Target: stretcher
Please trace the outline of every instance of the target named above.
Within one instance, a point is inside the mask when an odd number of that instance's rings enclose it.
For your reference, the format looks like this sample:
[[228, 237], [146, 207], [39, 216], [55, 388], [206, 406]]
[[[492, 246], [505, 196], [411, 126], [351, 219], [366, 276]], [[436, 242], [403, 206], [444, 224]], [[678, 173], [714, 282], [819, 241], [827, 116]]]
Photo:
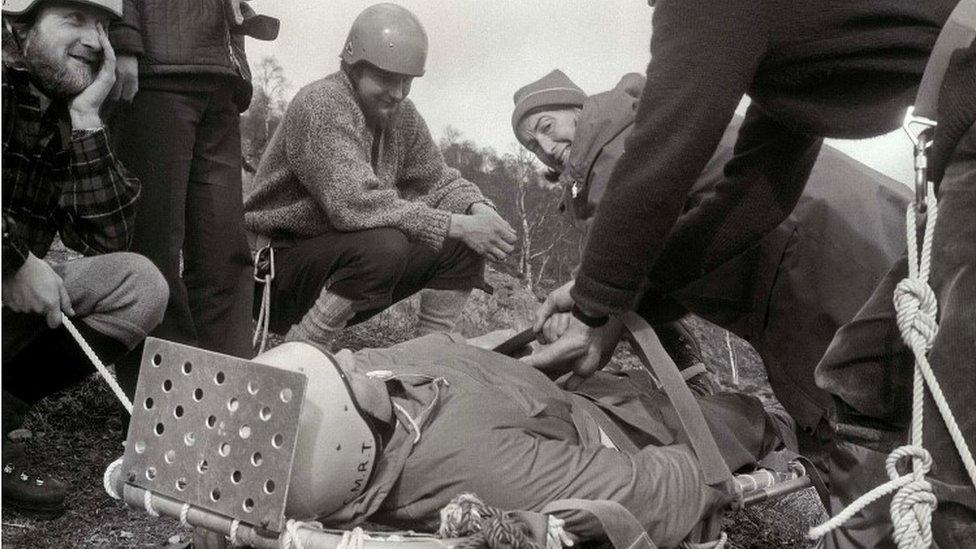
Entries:
[[[124, 455], [106, 470], [105, 490], [130, 506], [156, 516], [167, 516], [195, 529], [194, 546], [200, 549], [220, 549], [232, 545], [268, 549], [286, 548], [327, 549], [404, 547], [426, 549], [485, 546], [465, 537], [445, 538], [428, 533], [328, 529], [315, 522], [300, 522], [308, 517], [286, 517], [286, 503], [294, 462], [299, 419], [305, 394], [306, 378], [301, 374], [149, 337], [146, 344]], [[649, 325], [634, 313], [624, 316], [625, 335], [656, 384], [669, 395], [709, 484], [732, 492], [732, 505], [701, 522], [686, 541], [693, 543], [720, 540], [723, 512], [780, 497], [812, 486], [813, 466], [799, 458], [782, 470], [759, 469], [748, 474], [733, 475], [726, 465], [691, 392]], [[532, 332], [522, 332], [494, 350], [512, 354], [532, 341]], [[582, 502], [578, 508], [592, 512], [606, 524], [600, 513], [621, 511], [608, 502]], [[545, 515], [519, 511], [518, 518], [532, 522], [532, 517], [542, 517], [542, 543], [527, 541], [526, 547], [545, 547]], [[634, 540], [607, 531], [613, 546], [632, 546]], [[645, 534], [642, 547], [654, 548]], [[529, 528], [525, 531], [537, 533], [540, 528]]]

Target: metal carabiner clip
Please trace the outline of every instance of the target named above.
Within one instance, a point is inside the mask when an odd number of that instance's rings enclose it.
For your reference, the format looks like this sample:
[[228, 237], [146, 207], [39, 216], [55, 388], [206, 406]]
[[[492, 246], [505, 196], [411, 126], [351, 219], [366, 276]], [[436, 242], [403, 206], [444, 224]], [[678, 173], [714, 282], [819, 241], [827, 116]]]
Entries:
[[256, 252], [254, 258], [254, 272], [253, 276], [255, 281], [261, 283], [268, 283], [275, 278], [274, 249], [270, 243], [263, 247]]
[[914, 107], [909, 107], [902, 126], [914, 146], [915, 170], [915, 208], [918, 215], [924, 214], [926, 210], [926, 200], [928, 180], [928, 174], [927, 151], [932, 142], [931, 135], [937, 124], [936, 121], [923, 117], [914, 115]]

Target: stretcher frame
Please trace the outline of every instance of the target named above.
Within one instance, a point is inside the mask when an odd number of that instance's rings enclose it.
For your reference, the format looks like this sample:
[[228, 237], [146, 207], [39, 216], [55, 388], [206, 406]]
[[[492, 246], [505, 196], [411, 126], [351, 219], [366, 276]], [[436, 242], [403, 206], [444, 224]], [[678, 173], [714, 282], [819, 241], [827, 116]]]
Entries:
[[[201, 549], [222, 549], [232, 545], [268, 549], [291, 547], [309, 549], [344, 549], [349, 546], [350, 531], [324, 528], [316, 523], [297, 522], [284, 516], [288, 482], [291, 473], [299, 413], [304, 396], [305, 376], [248, 361], [157, 339], [148, 338], [122, 465], [106, 474], [106, 481], [126, 504], [155, 516], [168, 516], [195, 528], [194, 546]], [[721, 457], [698, 405], [677, 368], [646, 321], [631, 312], [623, 316], [624, 334], [657, 386], [664, 390], [673, 404], [702, 467], [706, 483], [733, 492], [733, 504], [702, 521], [685, 541], [699, 543], [719, 539], [723, 515], [729, 510], [768, 501], [814, 486], [810, 462], [792, 461], [788, 471], [758, 470], [750, 474], [733, 475]], [[394, 546], [416, 549], [448, 549], [464, 545], [468, 538], [441, 539], [435, 535], [408, 531], [386, 532], [359, 532], [354, 546], [366, 549], [382, 549]], [[263, 493], [245, 480], [250, 476], [247, 460], [254, 452], [239, 451], [241, 439], [274, 441], [275, 459], [249, 465], [281, 486], [276, 492]], [[170, 484], [174, 475], [186, 475], [188, 464], [198, 464], [214, 454], [214, 470], [233, 471], [228, 479], [174, 491]], [[185, 407], [180, 418], [170, 418], [178, 405], [171, 395], [181, 393], [200, 402], [214, 394], [213, 401], [228, 406], [219, 419], [210, 414], [206, 418]], [[209, 427], [196, 431], [192, 445], [177, 432], [175, 442], [158, 433], [163, 416], [170, 424], [188, 417]], [[532, 338], [525, 331], [496, 349], [510, 354]], [[225, 501], [214, 501], [213, 490], [229, 487]], [[182, 457], [182, 469], [169, 446], [192, 455]], [[196, 400], [201, 385], [210, 380], [204, 397]], [[241, 493], [263, 496], [247, 498], [232, 491], [242, 485]], [[176, 471], [165, 476], [162, 470], [172, 465]], [[242, 435], [245, 422], [250, 427], [247, 438]], [[248, 508], [240, 506], [241, 497], [250, 502]], [[290, 396], [287, 403], [280, 397], [286, 390]], [[147, 398], [155, 404], [147, 409]], [[229, 440], [232, 447], [223, 453]], [[255, 391], [257, 379], [262, 386]]]

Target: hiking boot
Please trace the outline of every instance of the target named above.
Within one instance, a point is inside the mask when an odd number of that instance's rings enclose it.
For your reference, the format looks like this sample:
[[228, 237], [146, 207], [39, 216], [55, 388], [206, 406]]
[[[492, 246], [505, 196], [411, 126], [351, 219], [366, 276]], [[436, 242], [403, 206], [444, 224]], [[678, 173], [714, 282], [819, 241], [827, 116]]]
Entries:
[[49, 520], [61, 516], [65, 511], [66, 486], [60, 481], [39, 476], [28, 471], [26, 467], [26, 457], [22, 445], [8, 442], [3, 445], [2, 494], [4, 507], [15, 510], [23, 516], [39, 520]]

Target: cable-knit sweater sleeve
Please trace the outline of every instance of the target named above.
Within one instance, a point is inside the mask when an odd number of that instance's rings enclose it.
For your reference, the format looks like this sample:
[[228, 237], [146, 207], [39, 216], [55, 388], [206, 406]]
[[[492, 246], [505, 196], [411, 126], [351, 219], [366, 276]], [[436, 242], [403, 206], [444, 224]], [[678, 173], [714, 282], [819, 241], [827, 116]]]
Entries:
[[361, 111], [353, 98], [340, 86], [327, 85], [307, 88], [293, 100], [282, 126], [286, 132], [288, 163], [292, 172], [326, 214], [332, 226], [338, 231], [354, 231], [380, 227], [391, 227], [402, 230], [410, 239], [439, 250], [450, 226], [450, 212], [435, 209], [424, 203], [403, 199], [396, 188], [384, 188], [372, 169], [370, 158], [370, 147]]
[[459, 171], [446, 165], [440, 150], [434, 141], [425, 122], [411, 102], [403, 102], [401, 115], [412, 130], [405, 138], [409, 142], [406, 154], [402, 158], [403, 165], [399, 177], [398, 186], [405, 198], [420, 200], [434, 208], [460, 214], [467, 213], [470, 206], [476, 203], [485, 203], [493, 206], [476, 185], [462, 178]]

